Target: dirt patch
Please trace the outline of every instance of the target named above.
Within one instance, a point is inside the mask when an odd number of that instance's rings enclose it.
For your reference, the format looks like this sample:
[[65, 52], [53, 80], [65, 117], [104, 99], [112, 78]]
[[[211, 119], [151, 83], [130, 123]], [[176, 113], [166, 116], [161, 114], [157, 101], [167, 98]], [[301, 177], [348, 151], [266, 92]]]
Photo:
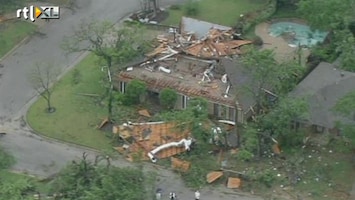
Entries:
[[[269, 23], [260, 23], [262, 24], [258, 24], [255, 28], [255, 34], [259, 36], [262, 39], [264, 44], [263, 43], [262, 49], [270, 49], [274, 50], [275, 54], [275, 59], [280, 62], [293, 60], [298, 58], [298, 48], [290, 47], [285, 39], [281, 37], [274, 37], [269, 35], [269, 28], [271, 24]], [[305, 63], [306, 59], [310, 53], [311, 52], [307, 49], [302, 48], [301, 52], [302, 58], [303, 63]]]
[[169, 13], [165, 11], [160, 11], [160, 13], [159, 11], [155, 17], [150, 20], [155, 21], [159, 23], [163, 21], [167, 18], [168, 18], [169, 14]]

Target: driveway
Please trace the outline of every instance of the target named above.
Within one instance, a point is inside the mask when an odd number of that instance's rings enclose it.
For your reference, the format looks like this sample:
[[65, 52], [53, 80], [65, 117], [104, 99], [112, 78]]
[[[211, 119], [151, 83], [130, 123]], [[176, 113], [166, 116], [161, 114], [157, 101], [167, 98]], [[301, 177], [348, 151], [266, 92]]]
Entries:
[[[0, 61], [4, 67], [0, 69], [2, 76], [0, 79], [0, 129], [4, 129], [8, 134], [0, 139], [0, 145], [13, 154], [17, 161], [12, 170], [24, 172], [39, 176], [47, 176], [57, 172], [70, 161], [74, 159], [80, 159], [83, 152], [88, 152], [92, 159], [97, 153], [82, 147], [78, 147], [57, 142], [40, 137], [32, 133], [26, 124], [23, 118], [28, 106], [36, 99], [36, 93], [30, 86], [27, 80], [27, 75], [30, 68], [38, 61], [50, 61], [63, 71], [73, 66], [84, 57], [82, 54], [72, 54], [66, 57], [60, 48], [60, 44], [63, 36], [73, 34], [73, 27], [77, 26], [82, 19], [108, 20], [113, 22], [117, 22], [131, 12], [140, 8], [139, 0], [102, 0], [98, 1], [88, 0], [77, 0], [79, 9], [74, 13], [64, 9], [60, 20], [53, 20], [41, 28], [42, 35], [35, 36]], [[152, 170], [159, 173], [160, 178], [156, 186], [162, 188], [164, 192], [175, 191], [181, 199], [193, 199], [193, 192], [186, 188], [178, 175], [166, 169], [156, 168], [152, 165], [148, 165], [144, 168], [149, 171]], [[210, 200], [226, 199], [255, 200], [260, 198], [248, 196], [241, 196], [230, 190], [228, 192], [233, 193], [228, 195], [222, 190], [225, 190], [222, 186], [220, 190], [215, 189], [211, 190], [207, 188], [201, 192], [203, 199]], [[131, 164], [122, 159], [112, 162], [118, 166], [130, 166]], [[163, 4], [169, 4], [174, 2], [174, 0], [165, 0]]]

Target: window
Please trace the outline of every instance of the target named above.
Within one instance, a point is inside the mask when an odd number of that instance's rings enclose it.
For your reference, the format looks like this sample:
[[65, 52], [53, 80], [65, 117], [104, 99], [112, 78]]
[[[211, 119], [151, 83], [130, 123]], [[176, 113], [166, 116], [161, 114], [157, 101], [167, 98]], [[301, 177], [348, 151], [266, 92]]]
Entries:
[[235, 121], [235, 108], [230, 107], [228, 108], [229, 110], [229, 120], [234, 121]]
[[120, 91], [121, 93], [125, 93], [125, 91], [126, 83], [124, 82], [120, 82]]
[[186, 109], [187, 107], [187, 102], [189, 98], [187, 96], [183, 95], [182, 96], [182, 109]]

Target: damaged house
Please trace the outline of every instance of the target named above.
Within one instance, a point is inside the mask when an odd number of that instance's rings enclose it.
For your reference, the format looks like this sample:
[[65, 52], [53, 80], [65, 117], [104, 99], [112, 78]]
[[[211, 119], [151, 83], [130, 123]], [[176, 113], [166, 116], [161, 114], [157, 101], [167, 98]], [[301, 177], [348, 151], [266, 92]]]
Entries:
[[190, 18], [183, 18], [179, 34], [172, 30], [169, 35], [159, 35], [157, 39], [159, 43], [153, 52], [147, 54], [144, 61], [126, 67], [126, 69], [115, 75], [115, 87], [124, 94], [127, 83], [135, 79], [145, 82], [151, 94], [158, 95], [161, 90], [165, 88], [169, 88], [175, 90], [179, 95], [178, 99], [175, 106], [176, 109], [186, 109], [190, 99], [194, 97], [202, 97], [208, 101], [208, 113], [215, 116], [220, 119], [235, 122], [235, 121], [242, 122], [251, 115], [250, 108], [255, 104], [252, 98], [243, 92], [243, 87], [249, 83], [248, 76], [242, 72], [242, 67], [238, 59], [233, 59], [228, 57], [238, 57], [242, 52], [240, 47], [244, 45], [251, 44], [251, 41], [241, 40], [235, 40], [233, 37], [233, 32], [231, 28], [204, 22], [194, 20]]

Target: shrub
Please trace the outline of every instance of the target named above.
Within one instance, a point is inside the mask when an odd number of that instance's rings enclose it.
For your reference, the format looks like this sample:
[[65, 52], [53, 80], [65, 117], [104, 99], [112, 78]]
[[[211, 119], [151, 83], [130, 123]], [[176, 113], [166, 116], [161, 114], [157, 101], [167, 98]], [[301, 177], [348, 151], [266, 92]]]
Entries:
[[177, 93], [173, 90], [168, 88], [165, 88], [160, 92], [159, 97], [160, 102], [164, 108], [169, 109], [175, 108], [174, 107], [178, 97]]
[[262, 46], [263, 45], [263, 41], [262, 38], [261, 38], [258, 36], [256, 36], [253, 40], [253, 44], [258, 46]]
[[198, 2], [191, 0], [190, 0], [185, 4], [184, 11], [187, 16], [196, 16], [199, 12], [200, 11], [199, 8]]
[[253, 157], [254, 155], [250, 152], [244, 149], [242, 149], [238, 152], [237, 157], [238, 159], [242, 161], [250, 161]]
[[126, 97], [125, 99], [126, 96], [122, 93], [118, 92], [114, 94], [114, 101], [119, 105], [120, 105], [124, 104], [126, 100], [125, 101]]
[[181, 8], [181, 6], [176, 4], [175, 5], [171, 5], [170, 8], [172, 10], [180, 10]]
[[146, 92], [146, 90], [147, 88], [145, 83], [141, 81], [137, 80], [132, 80], [127, 86], [125, 96], [125, 102], [123, 102], [127, 105], [131, 105], [140, 103], [140, 99]]
[[268, 170], [262, 171], [258, 174], [257, 179], [258, 181], [264, 184], [268, 187], [271, 187], [273, 182], [274, 182], [276, 177], [275, 176], [272, 171], [267, 169]]

